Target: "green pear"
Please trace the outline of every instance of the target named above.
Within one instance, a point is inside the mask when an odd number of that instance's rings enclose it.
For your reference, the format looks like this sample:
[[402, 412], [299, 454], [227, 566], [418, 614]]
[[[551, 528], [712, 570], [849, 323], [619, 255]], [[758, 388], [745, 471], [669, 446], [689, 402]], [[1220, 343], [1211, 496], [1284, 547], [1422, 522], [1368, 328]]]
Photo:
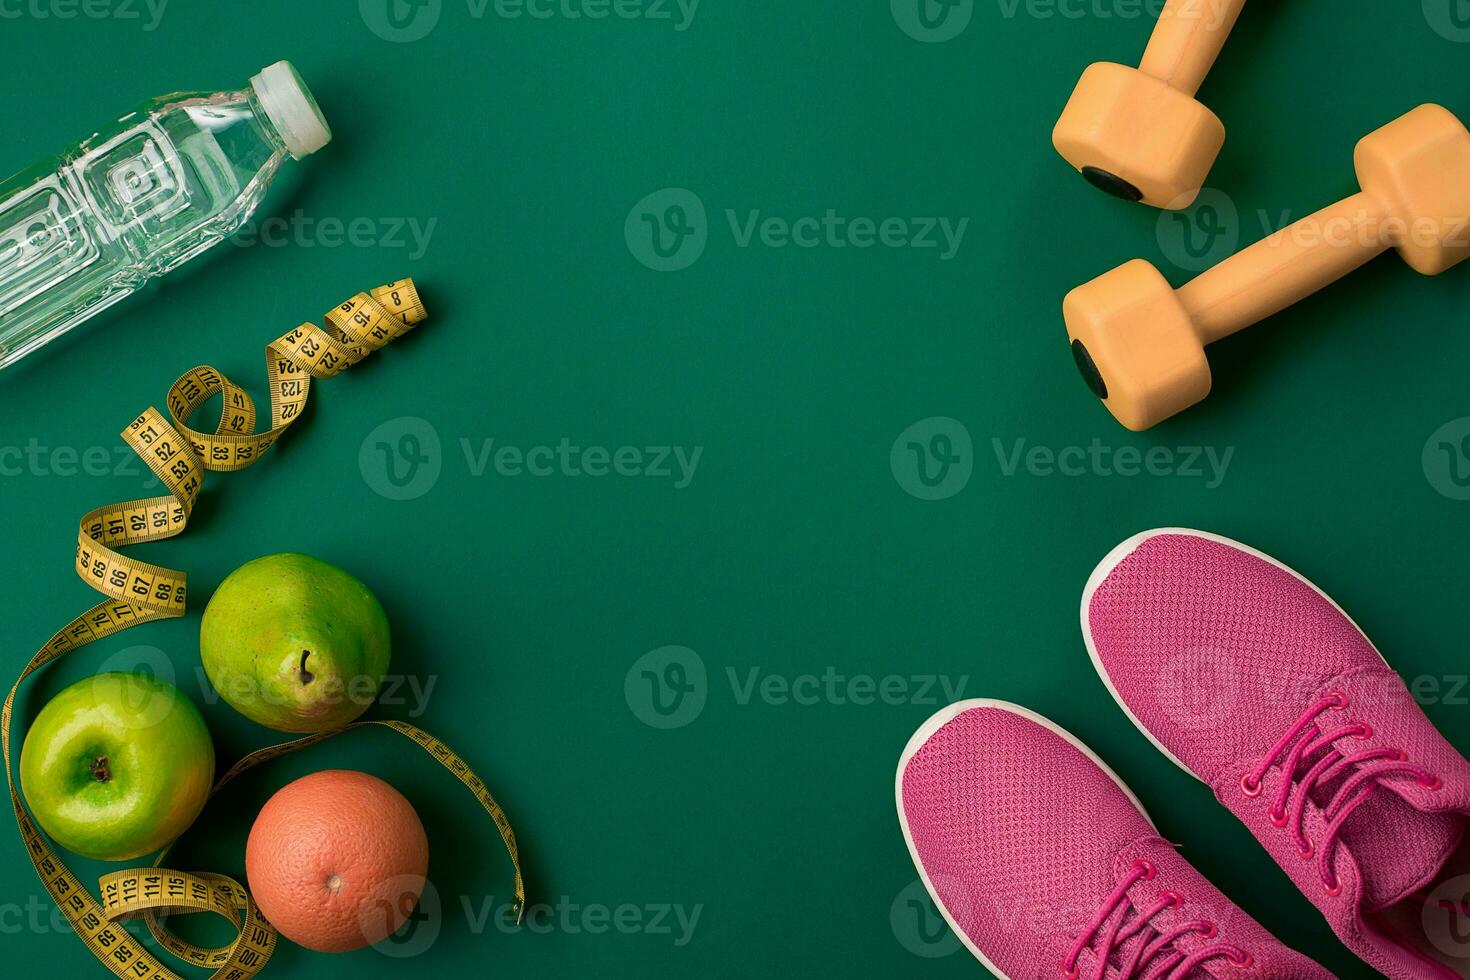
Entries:
[[390, 661], [390, 634], [387, 618], [379, 602], [363, 583], [339, 568], [304, 554], [284, 553], [256, 559], [238, 568], [221, 583], [205, 609], [201, 629], [201, 657], [207, 677], [223, 699], [240, 713], [262, 725], [285, 732], [306, 733], [337, 729], [359, 717], [376, 697]]
[[89, 677], [64, 689], [41, 710], [24, 739], [19, 766], [23, 792], [38, 823], [59, 844], [84, 857], [105, 861], [127, 861], [158, 851], [181, 835], [197, 818], [208, 799], [213, 782], [215, 757], [211, 737], [197, 708], [174, 685], [146, 675], [113, 672]]

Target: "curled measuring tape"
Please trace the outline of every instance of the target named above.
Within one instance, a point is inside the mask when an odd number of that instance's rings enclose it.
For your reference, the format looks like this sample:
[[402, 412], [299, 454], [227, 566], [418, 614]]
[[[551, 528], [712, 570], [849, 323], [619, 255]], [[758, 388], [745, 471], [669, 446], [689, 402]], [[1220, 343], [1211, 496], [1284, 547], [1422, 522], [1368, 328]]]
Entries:
[[[277, 935], [239, 883], [223, 875], [147, 867], [109, 873], [100, 879], [100, 903], [64, 865], [25, 808], [12, 773], [10, 732], [14, 702], [21, 684], [36, 671], [85, 645], [146, 622], [184, 615], [188, 581], [185, 573], [122, 556], [117, 549], [175, 536], [184, 530], [207, 471], [230, 472], [253, 465], [300, 416], [314, 378], [331, 378], [414, 328], [428, 316], [411, 280], [405, 279], [357, 295], [325, 314], [326, 327], [306, 323], [266, 346], [266, 357], [271, 406], [271, 428], [255, 433], [256, 409], [249, 395], [210, 365], [186, 371], [168, 390], [169, 422], [152, 406], [126, 427], [121, 437], [161, 480], [169, 494], [101, 507], [82, 517], [75, 561], [77, 574], [106, 598], [59, 630], [26, 665], [0, 708], [0, 741], [11, 800], [24, 845], [43, 884], [84, 943], [104, 965], [122, 980], [180, 980], [123, 927], [122, 922], [141, 917], [158, 943], [193, 966], [215, 970], [215, 980], [248, 980], [259, 972], [274, 952]], [[417, 727], [399, 721], [363, 721], [255, 751], [241, 759], [217, 780], [212, 796], [244, 771], [354, 729], [383, 726], [409, 737], [471, 790], [495, 823], [514, 866], [517, 913], [524, 909], [524, 890], [516, 839], [504, 812], [469, 765], [442, 742]], [[236, 926], [239, 935], [227, 946], [203, 949], [180, 940], [165, 928], [160, 917], [203, 912], [221, 915]], [[216, 394], [224, 396], [220, 420], [213, 434], [188, 428], [191, 415]], [[168, 849], [154, 859], [161, 865]]]

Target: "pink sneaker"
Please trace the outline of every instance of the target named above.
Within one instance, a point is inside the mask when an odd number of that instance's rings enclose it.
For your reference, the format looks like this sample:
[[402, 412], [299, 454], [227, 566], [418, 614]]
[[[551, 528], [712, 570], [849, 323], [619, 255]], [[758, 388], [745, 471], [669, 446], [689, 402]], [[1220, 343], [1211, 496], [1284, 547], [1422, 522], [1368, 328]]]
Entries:
[[1470, 764], [1434, 729], [1403, 683], [1355, 624], [1330, 598], [1289, 568], [1238, 543], [1196, 531], [1163, 529], [1132, 537], [1106, 557], [1088, 581], [1081, 608], [1083, 634], [1098, 673], [1135, 725], [1176, 764], [1210, 786], [1219, 800], [1250, 829], [1355, 954], [1390, 978], [1450, 978], [1469, 975], [1470, 847], [1463, 846], [1470, 800]]
[[1022, 708], [996, 701], [960, 702], [937, 713], [910, 739], [897, 770], [898, 815], [914, 862], [949, 925], [971, 951], [995, 976], [1020, 980], [1053, 980], [1204, 977], [1216, 980], [1257, 980], [1261, 978], [1327, 980], [1332, 974], [1284, 946], [1227, 899], [1160, 837], [1134, 795], [1091, 751], [1058, 726]]

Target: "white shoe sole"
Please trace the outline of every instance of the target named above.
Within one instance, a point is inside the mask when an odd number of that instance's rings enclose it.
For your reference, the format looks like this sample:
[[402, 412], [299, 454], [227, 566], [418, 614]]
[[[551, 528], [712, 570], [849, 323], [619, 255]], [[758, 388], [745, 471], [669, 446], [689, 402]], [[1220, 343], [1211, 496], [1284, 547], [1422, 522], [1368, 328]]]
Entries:
[[1002, 980], [1009, 980], [975, 944], [957, 922], [940, 897], [919, 855], [908, 824], [903, 799], [903, 780], [908, 763], [931, 737], [950, 721], [962, 713], [979, 708], [1000, 710], [1033, 722], [1057, 735], [1099, 767], [1121, 790], [1157, 835], [1157, 828], [1136, 795], [1100, 757], [1075, 736], [1047, 718], [1025, 708], [1008, 702], [985, 699], [973, 699], [955, 703], [940, 710], [920, 726], [904, 748], [898, 765], [895, 783], [895, 800], [903, 836], [914, 864], [926, 889], [951, 930], [986, 969]]
[[1228, 546], [1262, 560], [1288, 573], [1313, 590], [1349, 621], [1381, 659], [1382, 655], [1348, 614], [1324, 591], [1298, 572], [1272, 557], [1239, 542], [1222, 536], [1190, 529], [1164, 528], [1139, 533], [1125, 540], [1109, 552], [1090, 575], [1083, 592], [1080, 611], [1081, 629], [1088, 654], [1097, 673], [1115, 702], [1141, 734], [1174, 764], [1197, 780], [1205, 781], [1161, 743], [1142, 723], [1125, 702], [1099, 656], [1090, 630], [1090, 607], [1094, 593], [1120, 563], [1147, 541], [1157, 536], [1182, 536], [1198, 538]]

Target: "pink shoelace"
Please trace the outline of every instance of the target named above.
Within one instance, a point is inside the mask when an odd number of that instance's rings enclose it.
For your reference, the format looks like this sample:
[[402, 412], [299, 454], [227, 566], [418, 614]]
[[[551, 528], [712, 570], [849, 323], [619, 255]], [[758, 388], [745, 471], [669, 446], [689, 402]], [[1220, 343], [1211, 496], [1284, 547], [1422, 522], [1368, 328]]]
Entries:
[[[1309, 708], [1241, 782], [1242, 793], [1253, 798], [1262, 795], [1266, 775], [1282, 756], [1282, 781], [1276, 792], [1269, 814], [1272, 823], [1279, 828], [1290, 827], [1303, 860], [1315, 859], [1325, 893], [1335, 897], [1343, 889], [1331, 863], [1346, 821], [1379, 787], [1379, 780], [1394, 776], [1413, 776], [1425, 790], [1436, 791], [1444, 786], [1440, 778], [1409, 762], [1407, 754], [1398, 749], [1382, 748], [1347, 754], [1334, 745], [1343, 738], [1365, 740], [1373, 736], [1373, 729], [1365, 723], [1349, 723], [1325, 730], [1318, 722], [1324, 712], [1345, 712], [1350, 699], [1340, 692], [1331, 692]], [[1315, 788], [1326, 785], [1347, 771], [1353, 771], [1332, 796], [1323, 813], [1327, 825], [1316, 847], [1305, 832], [1306, 811]]]
[[[1097, 962], [1093, 980], [1102, 980], [1127, 941], [1143, 933], [1143, 938], [1115, 975], [1118, 980], [1149, 977], [1183, 978], [1197, 966], [1211, 959], [1227, 959], [1235, 966], [1250, 967], [1253, 957], [1236, 947], [1222, 942], [1205, 946], [1188, 955], [1175, 948], [1176, 941], [1192, 933], [1210, 941], [1219, 933], [1214, 923], [1203, 920], [1186, 922], [1167, 932], [1161, 932], [1150, 923], [1163, 912], [1181, 907], [1185, 902], [1176, 892], [1166, 892], [1145, 909], [1135, 908], [1128, 892], [1140, 882], [1154, 879], [1155, 867], [1147, 861], [1138, 861], [1105, 903], [1061, 965], [1063, 975], [1069, 980], [1078, 980], [1080, 956], [1097, 940]], [[1104, 935], [1102, 929], [1120, 908], [1124, 910]], [[1129, 920], [1129, 908], [1137, 913]]]

